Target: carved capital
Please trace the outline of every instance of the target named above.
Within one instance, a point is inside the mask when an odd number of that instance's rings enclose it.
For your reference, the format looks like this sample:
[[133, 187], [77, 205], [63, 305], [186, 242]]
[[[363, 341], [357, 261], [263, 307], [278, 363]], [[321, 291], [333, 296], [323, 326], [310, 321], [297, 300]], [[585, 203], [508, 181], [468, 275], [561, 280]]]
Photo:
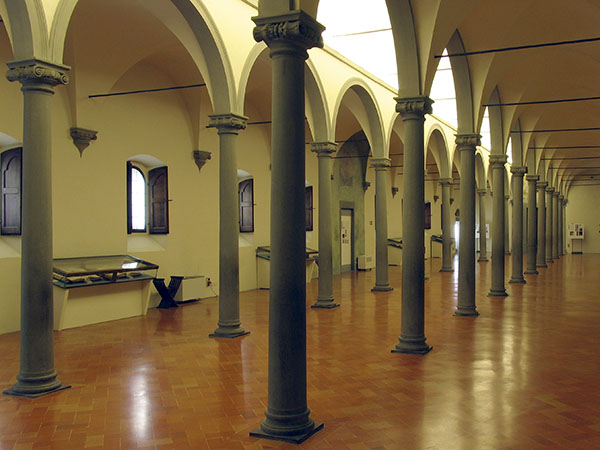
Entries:
[[536, 185], [537, 190], [540, 191], [545, 191], [546, 187], [548, 186], [548, 182], [544, 181], [538, 181]]
[[540, 176], [539, 175], [535, 175], [529, 174], [527, 175], [526, 176], [526, 180], [530, 182], [537, 182], [540, 178]]
[[441, 178], [437, 181], [439, 181], [440, 185], [445, 186], [451, 186], [453, 182], [453, 179], [451, 178]]
[[470, 150], [474, 151], [476, 147], [481, 145], [481, 136], [478, 134], [463, 134], [461, 135], [457, 135], [455, 140], [457, 147], [461, 150]]
[[221, 114], [209, 115], [210, 121], [206, 128], [216, 128], [219, 133], [236, 133], [240, 130], [244, 130], [246, 127], [248, 118], [244, 116], [238, 115], [232, 113], [230, 114]]
[[494, 169], [503, 168], [507, 161], [507, 155], [503, 154], [504, 155], [490, 155], [489, 158], [489, 163], [493, 170]]
[[549, 186], [547, 187], [546, 188], [546, 192], [551, 195], [554, 193], [555, 189], [554, 187]]
[[565, 199], [564, 195], [561, 194], [559, 197], [559, 200], [564, 203]]
[[337, 144], [334, 142], [312, 142], [311, 145], [311, 151], [317, 154], [318, 157], [327, 157], [331, 158], [332, 154], [334, 154], [337, 150]]
[[485, 196], [487, 192], [487, 190], [485, 189], [477, 189], [477, 194], [480, 196]]
[[555, 191], [551, 194], [558, 199], [559, 195], [560, 195], [560, 191], [557, 190], [559, 189], [555, 189]]
[[97, 140], [97, 131], [81, 128], [75, 127], [70, 128], [70, 135], [73, 140], [74, 145], [76, 146], [80, 153], [80, 157], [82, 157], [83, 151], [90, 145], [91, 141]]
[[211, 152], [198, 150], [194, 150], [193, 152], [193, 156], [195, 163], [200, 171], [202, 167], [206, 164], [207, 161], [211, 159]]
[[513, 175], [517, 177], [523, 177], [527, 172], [527, 167], [523, 166], [511, 166], [511, 168], [510, 170]]
[[422, 96], [420, 97], [415, 97], [405, 98], [395, 97], [396, 103], [396, 111], [401, 115], [403, 119], [410, 118], [422, 118], [427, 114], [432, 114], [432, 104], [435, 102], [430, 98], [426, 96]]
[[391, 166], [391, 160], [387, 158], [373, 158], [371, 161], [371, 167], [375, 168], [377, 170], [385, 170], [389, 167]]
[[29, 60], [10, 62], [7, 64], [9, 68], [6, 75], [7, 79], [12, 82], [18, 81], [25, 86], [33, 84], [41, 84], [51, 88], [60, 84], [64, 85], [68, 83], [69, 79], [66, 73], [69, 67], [53, 64], [45, 61], [34, 59]]
[[312, 17], [303, 11], [298, 10], [285, 14], [276, 16], [266, 17], [257, 16], [252, 18], [256, 26], [253, 31], [253, 37], [258, 42], [264, 41], [270, 48], [273, 43], [288, 43], [299, 46], [305, 50], [315, 47], [323, 48], [323, 44], [322, 33], [325, 27], [320, 24]]

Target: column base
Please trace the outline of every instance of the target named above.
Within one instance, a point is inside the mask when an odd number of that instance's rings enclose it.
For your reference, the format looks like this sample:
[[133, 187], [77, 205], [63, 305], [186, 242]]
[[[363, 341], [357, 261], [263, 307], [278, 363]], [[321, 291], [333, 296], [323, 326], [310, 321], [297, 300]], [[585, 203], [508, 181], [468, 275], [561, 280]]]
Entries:
[[390, 351], [393, 353], [399, 353], [420, 355], [424, 355], [430, 352], [434, 348], [426, 343], [426, 338], [420, 338], [416, 339], [412, 338], [404, 338], [400, 337], [398, 343], [395, 348]]
[[538, 273], [540, 272], [535, 269], [528, 269], [526, 270], [525, 270], [524, 274], [540, 274]]
[[54, 370], [49, 374], [26, 378], [19, 375], [17, 377], [17, 383], [7, 390], [2, 393], [8, 395], [29, 398], [36, 398], [47, 395], [70, 388], [70, 385], [63, 385], [57, 377], [57, 373]]
[[487, 262], [490, 260], [486, 257], [480, 257], [478, 260], [478, 262]]
[[213, 333], [209, 334], [209, 337], [214, 338], [235, 338], [243, 336], [250, 334], [250, 331], [246, 331], [242, 328], [239, 327], [235, 328], [218, 327]]
[[278, 441], [286, 442], [294, 444], [300, 444], [322, 429], [325, 425], [321, 422], [313, 421], [312, 427], [306, 431], [296, 434], [286, 434], [283, 430], [279, 433], [265, 431], [262, 426], [250, 432], [249, 435], [253, 437]]
[[527, 283], [525, 279], [521, 276], [520, 278], [518, 277], [514, 277], [509, 280], [509, 283], [512, 284], [525, 284]]
[[454, 272], [454, 269], [452, 268], [441, 268], [439, 272], [446, 272], [450, 273]]
[[373, 292], [388, 292], [393, 290], [393, 289], [389, 284], [385, 285], [377, 285], [377, 284], [370, 290]]
[[488, 293], [488, 297], [507, 297], [508, 295], [505, 289], [499, 290], [493, 289]]
[[454, 316], [459, 317], [476, 317], [480, 315], [480, 314], [476, 309], [476, 307], [468, 308], [462, 308], [459, 306], [456, 311], [455, 310]]
[[546, 265], [548, 264], [543, 263], [545, 264], [536, 264], [536, 267], [545, 268], [549, 267]]
[[341, 306], [337, 303], [335, 303], [333, 298], [329, 299], [317, 299], [317, 300], [312, 306], [311, 304], [311, 308], [316, 309], [331, 309]]
[[546, 259], [546, 264], [551, 263], [555, 262], [551, 259]]

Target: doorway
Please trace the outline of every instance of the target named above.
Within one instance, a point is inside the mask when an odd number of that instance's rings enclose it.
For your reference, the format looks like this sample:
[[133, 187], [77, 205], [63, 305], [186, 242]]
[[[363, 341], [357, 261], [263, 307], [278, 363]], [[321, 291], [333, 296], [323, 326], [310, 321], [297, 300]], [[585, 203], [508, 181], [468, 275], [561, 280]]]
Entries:
[[340, 214], [340, 226], [341, 272], [346, 272], [354, 270], [354, 263], [353, 251], [354, 247], [353, 226], [353, 209], [346, 208], [342, 208]]

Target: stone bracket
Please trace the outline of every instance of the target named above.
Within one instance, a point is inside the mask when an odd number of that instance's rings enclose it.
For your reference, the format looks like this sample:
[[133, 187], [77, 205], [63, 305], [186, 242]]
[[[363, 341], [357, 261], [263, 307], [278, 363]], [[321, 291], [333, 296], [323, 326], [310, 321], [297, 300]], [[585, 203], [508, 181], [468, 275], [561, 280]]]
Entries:
[[97, 140], [97, 131], [93, 130], [76, 127], [72, 127], [70, 130], [70, 135], [72, 139], [74, 144], [79, 151], [81, 157], [82, 157], [83, 151], [90, 145], [91, 141]]
[[199, 150], [194, 150], [193, 153], [193, 157], [199, 171], [200, 171], [202, 167], [206, 164], [207, 161], [211, 159], [211, 152]]

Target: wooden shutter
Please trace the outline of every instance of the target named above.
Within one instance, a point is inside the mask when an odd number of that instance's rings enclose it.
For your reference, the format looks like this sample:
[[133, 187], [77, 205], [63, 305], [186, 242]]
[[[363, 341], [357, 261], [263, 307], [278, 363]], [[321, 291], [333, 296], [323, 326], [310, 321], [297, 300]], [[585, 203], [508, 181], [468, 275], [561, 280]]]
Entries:
[[305, 203], [306, 217], [305, 221], [306, 231], [313, 231], [313, 187], [308, 185], [305, 189]]
[[17, 148], [2, 152], [0, 160], [0, 165], [2, 185], [1, 206], [1, 220], [0, 233], [3, 235], [21, 235], [21, 222], [22, 202], [21, 198], [22, 186], [22, 148]]
[[126, 167], [127, 197], [127, 233], [130, 234], [132, 233], [132, 163], [127, 160]]
[[150, 170], [148, 174], [150, 197], [150, 227], [149, 232], [152, 234], [165, 234], [169, 232], [168, 194], [168, 168], [165, 166]]
[[254, 232], [253, 196], [253, 179], [248, 179], [239, 183], [239, 216], [240, 232]]

